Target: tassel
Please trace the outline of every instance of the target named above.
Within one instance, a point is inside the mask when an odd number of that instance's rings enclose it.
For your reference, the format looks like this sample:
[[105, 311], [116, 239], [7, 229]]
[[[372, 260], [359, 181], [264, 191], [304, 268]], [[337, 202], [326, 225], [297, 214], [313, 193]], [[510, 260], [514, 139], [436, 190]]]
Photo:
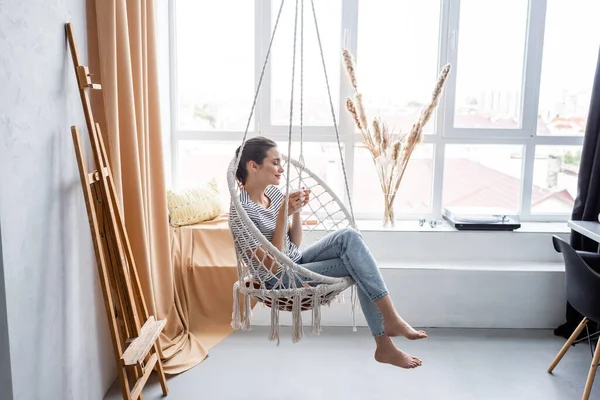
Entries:
[[279, 315], [278, 300], [275, 296], [270, 300], [272, 301], [271, 308], [271, 327], [268, 340], [273, 341], [277, 340], [277, 347], [280, 343], [279, 326]]
[[240, 306], [239, 297], [240, 293], [239, 290], [239, 286], [236, 285], [233, 290], [233, 305], [232, 320], [231, 325], [234, 330], [236, 330], [240, 329], [242, 325], [241, 323]]
[[245, 330], [249, 330], [250, 328], [251, 311], [250, 304], [250, 296], [246, 294], [244, 294], [244, 317], [242, 323], [242, 329]]
[[311, 332], [320, 335], [321, 331], [321, 312], [320, 314], [321, 307], [318, 294], [316, 293], [315, 292], [313, 300], [312, 317], [312, 325]]
[[358, 296], [357, 295], [357, 286], [356, 284], [351, 287], [351, 305], [352, 313], [353, 327], [353, 331], [355, 332], [357, 331], [356, 322], [356, 308]]
[[295, 295], [293, 299], [292, 311], [293, 323], [292, 327], [293, 331], [292, 336], [293, 343], [299, 342], [303, 337], [303, 327], [301, 311], [301, 299], [299, 295]]

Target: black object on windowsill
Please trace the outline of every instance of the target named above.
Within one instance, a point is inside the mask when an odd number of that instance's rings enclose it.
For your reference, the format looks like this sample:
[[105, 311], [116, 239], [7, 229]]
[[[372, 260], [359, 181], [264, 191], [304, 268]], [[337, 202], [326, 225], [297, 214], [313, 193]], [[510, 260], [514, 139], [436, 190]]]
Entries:
[[442, 212], [443, 218], [452, 226], [458, 230], [496, 231], [512, 231], [521, 227], [521, 224], [518, 215], [512, 214], [505, 210], [492, 208], [462, 207], [445, 207]]

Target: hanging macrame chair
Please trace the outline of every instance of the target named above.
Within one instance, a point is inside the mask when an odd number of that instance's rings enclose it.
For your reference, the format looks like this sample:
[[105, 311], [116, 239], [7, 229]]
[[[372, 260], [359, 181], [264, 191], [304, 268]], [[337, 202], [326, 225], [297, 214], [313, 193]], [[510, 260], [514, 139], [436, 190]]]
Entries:
[[[312, 333], [320, 333], [321, 306], [331, 304], [335, 298], [343, 300], [343, 291], [352, 287], [351, 297], [353, 325], [355, 330], [356, 285], [350, 277], [336, 278], [316, 274], [291, 260], [286, 253], [280, 251], [264, 236], [250, 219], [239, 201], [240, 185], [236, 178], [236, 173], [244, 147], [260, 89], [285, 0], [282, 0], [279, 9], [262, 69], [238, 157], [232, 158], [227, 173], [227, 177], [232, 206], [236, 211], [230, 222], [230, 229], [236, 251], [238, 278], [233, 287], [234, 302], [232, 318], [232, 328], [246, 330], [250, 328], [251, 297], [271, 308], [271, 327], [269, 339], [279, 342], [279, 311], [292, 311], [292, 339], [295, 344], [303, 338], [302, 311], [312, 310]], [[291, 151], [295, 69], [296, 59], [296, 43], [298, 28], [298, 5], [300, 1], [300, 90], [300, 153], [298, 161], [283, 154], [286, 183], [286, 198], [292, 188], [304, 187], [311, 190], [310, 202], [304, 207], [302, 214], [304, 243], [315, 241], [333, 231], [349, 227], [356, 228], [338, 129], [326, 71], [324, 58], [313, 0], [310, 1], [327, 89], [348, 201], [349, 210], [331, 188], [320, 178], [304, 165], [303, 144], [303, 89], [304, 1], [296, 0], [295, 15], [288, 145], [288, 156]], [[240, 310], [240, 296], [243, 296], [243, 310]], [[288, 217], [288, 204], [284, 201], [285, 212]], [[257, 250], [262, 249], [259, 257]], [[277, 283], [272, 286], [273, 278]], [[266, 260], [271, 267], [266, 267]], [[273, 275], [271, 268], [277, 272]]]

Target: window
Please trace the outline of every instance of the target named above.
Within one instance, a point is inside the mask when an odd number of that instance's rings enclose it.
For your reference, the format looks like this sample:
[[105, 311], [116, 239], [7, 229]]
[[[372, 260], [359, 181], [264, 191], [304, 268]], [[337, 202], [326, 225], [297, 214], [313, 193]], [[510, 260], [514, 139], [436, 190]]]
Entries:
[[522, 161], [522, 146], [498, 145], [448, 145], [446, 149], [444, 174], [443, 205], [464, 208], [486, 208], [516, 212], [519, 207], [519, 199], [521, 183]]
[[[225, 172], [234, 155], [239, 143], [228, 141], [182, 140], [178, 142], [178, 161], [177, 170], [179, 186], [183, 188], [190, 188], [215, 178], [217, 183], [217, 186], [223, 198], [223, 204], [228, 208], [229, 191]], [[215, 174], [215, 171], [223, 171], [223, 173]]]
[[[343, 181], [343, 173], [337, 143], [325, 142], [304, 142], [302, 151], [306, 166], [327, 184], [340, 198], [344, 198], [345, 189]], [[300, 154], [300, 143], [293, 141], [290, 155], [294, 159], [299, 160]], [[277, 141], [279, 151], [285, 154], [288, 150], [288, 141]]]
[[600, 44], [600, 35], [589, 34], [596, 29], [597, 21], [594, 17], [600, 14], [600, 2], [589, 0], [570, 2], [566, 0], [552, 0], [548, 2], [547, 10], [538, 117], [538, 135], [551, 135], [555, 136], [568, 135], [582, 135], [585, 129], [592, 87], [592, 83]]
[[[408, 164], [400, 187], [396, 196], [394, 212], [399, 215], [406, 214], [429, 214], [431, 210], [431, 192], [433, 172], [433, 146], [429, 144], [423, 144], [414, 151]], [[353, 198], [355, 211], [360, 215], [376, 218], [384, 212], [383, 194], [379, 186], [379, 181], [376, 171], [373, 167], [373, 161], [369, 152], [365, 148], [357, 147], [355, 151], [354, 170], [354, 182], [360, 182], [360, 190], [355, 190]]]
[[[304, 7], [304, 62], [303, 121], [303, 125], [328, 126], [334, 125], [326, 90], [325, 77], [310, 2], [306, 1]], [[273, 125], [289, 125], [290, 104], [292, 73], [292, 61], [294, 45], [294, 24], [295, 8], [293, 2], [284, 5], [272, 51], [271, 114], [270, 120]], [[331, 88], [332, 99], [335, 106], [339, 105], [340, 65], [341, 0], [314, 0], [327, 73]], [[300, 94], [301, 42], [300, 18], [301, 8], [299, 4], [298, 9], [298, 25], [296, 41], [296, 63], [294, 85], [294, 106], [293, 125], [300, 125]], [[280, 5], [280, 1], [272, 1], [272, 26], [274, 26]], [[335, 114], [339, 114], [338, 108]]]
[[[420, 0], [314, 0], [330, 92], [355, 214], [358, 219], [382, 219], [383, 197], [371, 156], [362, 146], [362, 139], [345, 107], [345, 99], [354, 95], [341, 61], [341, 48], [348, 48], [355, 57], [358, 83], [369, 119], [380, 117], [397, 133], [407, 133], [430, 98], [439, 72], [448, 62], [452, 68], [434, 116], [425, 127], [423, 142], [414, 150], [395, 201], [396, 219], [440, 218], [443, 207], [483, 207], [517, 212], [523, 221], [564, 221], [570, 216], [576, 194], [577, 176], [600, 40], [600, 36], [588, 34], [596, 28], [594, 17], [600, 13], [600, 2], [593, 0], [570, 1], [566, 0]], [[171, 31], [172, 141], [172, 180], [177, 187], [195, 186], [215, 177], [227, 201], [226, 169], [244, 134], [281, 0], [171, 0]], [[300, 94], [303, 98], [303, 151], [307, 167], [318, 174], [344, 201], [348, 201], [311, 5], [304, 0], [304, 32], [301, 28], [303, 2], [299, 0], [293, 108], [292, 157], [297, 159], [300, 151]], [[295, 1], [285, 1], [247, 138], [261, 133], [275, 140], [286, 154], [289, 129], [294, 35]], [[301, 67], [304, 73], [302, 94], [300, 90]]]
[[519, 0], [494, 0], [490, 1], [472, 0], [461, 0], [458, 39], [457, 82], [454, 115], [454, 126], [468, 128], [518, 128], [521, 124], [521, 103], [524, 55], [527, 21], [527, 1]]
[[[254, 20], [251, 16], [255, 13], [252, 1], [242, 0], [224, 0], [218, 1], [204, 0], [184, 1], [175, 1], [177, 20], [176, 26], [177, 66], [177, 116], [178, 128], [182, 130], [223, 131], [243, 131], [246, 125], [254, 92]], [[235, 14], [230, 11], [236, 9]]]
[[[398, 131], [408, 132], [424, 105], [428, 102], [438, 74], [438, 55], [440, 24], [440, 0], [398, 0], [394, 1], [380, 0], [371, 0], [359, 2], [358, 28], [357, 75], [359, 89], [363, 94], [367, 115], [374, 117], [378, 115]], [[434, 123], [429, 123], [424, 131], [430, 134], [434, 132]], [[421, 60], [418, 62], [407, 62], [407, 60]]]
[[533, 182], [531, 204], [531, 209], [534, 214], [552, 213], [561, 214], [570, 213], [573, 207], [577, 191], [577, 180], [581, 155], [581, 146], [536, 146], [533, 174]]

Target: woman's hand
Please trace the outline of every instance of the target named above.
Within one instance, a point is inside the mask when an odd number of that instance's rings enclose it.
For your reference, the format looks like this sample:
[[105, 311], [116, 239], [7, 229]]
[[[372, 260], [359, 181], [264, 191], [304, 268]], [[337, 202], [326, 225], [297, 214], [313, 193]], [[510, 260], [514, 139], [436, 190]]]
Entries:
[[289, 209], [290, 207], [289, 214], [293, 216], [289, 229], [290, 240], [298, 247], [300, 247], [302, 240], [302, 222], [300, 214], [301, 208], [308, 204], [310, 192], [303, 187], [290, 194]]
[[310, 195], [311, 191], [310, 189], [304, 189], [303, 187], [304, 193], [304, 199], [303, 206], [305, 206], [309, 203], [310, 199]]
[[[290, 193], [288, 199], [287, 198], [288, 204], [288, 215], [291, 215], [295, 213], [306, 204], [307, 200], [306, 199], [305, 190], [301, 189]], [[281, 204], [280, 213], [285, 213], [285, 205]], [[286, 197], [284, 193], [284, 202]]]

